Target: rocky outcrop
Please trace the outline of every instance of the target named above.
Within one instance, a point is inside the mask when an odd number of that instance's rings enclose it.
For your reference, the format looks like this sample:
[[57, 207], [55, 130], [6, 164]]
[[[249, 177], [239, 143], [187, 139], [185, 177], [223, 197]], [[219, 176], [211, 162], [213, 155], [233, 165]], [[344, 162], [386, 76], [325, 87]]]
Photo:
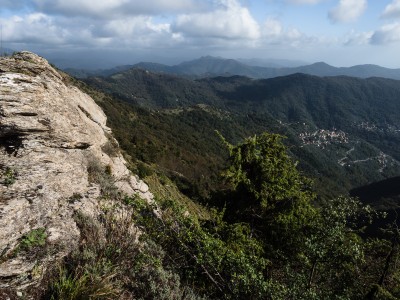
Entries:
[[[146, 184], [130, 173], [106, 122], [106, 116], [90, 97], [75, 87], [67, 85], [60, 74], [42, 58], [29, 52], [22, 52], [7, 58], [0, 58], [0, 232], [0, 288], [22, 288], [36, 284], [47, 265], [70, 252], [78, 243], [80, 234], [73, 217], [77, 210], [93, 216], [100, 208], [102, 199], [112, 197], [116, 194], [137, 194], [151, 202], [152, 196]], [[26, 251], [20, 251], [21, 240], [42, 238], [55, 251], [29, 259]], [[41, 231], [41, 238], [32, 234]]]

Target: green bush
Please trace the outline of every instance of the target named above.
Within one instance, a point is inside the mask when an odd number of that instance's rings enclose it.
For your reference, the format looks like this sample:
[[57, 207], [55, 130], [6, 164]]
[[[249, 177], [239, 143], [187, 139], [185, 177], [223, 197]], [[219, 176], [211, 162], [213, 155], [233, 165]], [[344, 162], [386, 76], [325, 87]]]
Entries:
[[16, 175], [17, 175], [15, 171], [10, 168], [6, 168], [5, 172], [2, 174], [3, 180], [3, 184], [8, 187], [9, 186], [15, 183], [16, 179]]
[[144, 163], [139, 161], [137, 164], [137, 171], [140, 178], [145, 178], [152, 175], [154, 172], [149, 166]]
[[45, 246], [46, 242], [47, 235], [46, 230], [45, 228], [38, 228], [30, 231], [24, 235], [23, 236], [20, 241], [19, 246], [20, 250], [27, 251], [28, 251], [36, 247], [41, 247]]
[[178, 274], [185, 285], [194, 286], [194, 291], [198, 294], [213, 298], [258, 299], [264, 299], [268, 293], [270, 283], [264, 279], [263, 273], [269, 262], [263, 258], [263, 251], [260, 243], [252, 238], [248, 227], [244, 224], [236, 224], [230, 225], [224, 222], [219, 214], [215, 213], [214, 223], [203, 224], [196, 218], [187, 214], [186, 210], [172, 201], [164, 201], [161, 206], [162, 215], [160, 219], [153, 214], [154, 207], [144, 201], [137, 200], [130, 202], [136, 212], [135, 221], [146, 234], [141, 236], [145, 243], [154, 242], [162, 246], [167, 258], [164, 262], [165, 266]]

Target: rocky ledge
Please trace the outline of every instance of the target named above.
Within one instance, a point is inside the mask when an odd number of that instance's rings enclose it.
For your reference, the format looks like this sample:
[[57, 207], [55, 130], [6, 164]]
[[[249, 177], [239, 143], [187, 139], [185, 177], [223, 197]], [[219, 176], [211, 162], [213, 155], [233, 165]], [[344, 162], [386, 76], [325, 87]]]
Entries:
[[[22, 290], [27, 287], [37, 284], [48, 265], [66, 255], [78, 244], [80, 233], [73, 216], [77, 211], [94, 216], [107, 195], [120, 194], [137, 194], [150, 202], [153, 197], [146, 184], [130, 173], [109, 128], [106, 125], [106, 116], [90, 97], [76, 88], [65, 83], [62, 76], [45, 59], [28, 52], [21, 52], [9, 57], [0, 57], [0, 262], [0, 289]], [[51, 244], [51, 253], [32, 258], [27, 257], [27, 251], [20, 251], [22, 242]]]

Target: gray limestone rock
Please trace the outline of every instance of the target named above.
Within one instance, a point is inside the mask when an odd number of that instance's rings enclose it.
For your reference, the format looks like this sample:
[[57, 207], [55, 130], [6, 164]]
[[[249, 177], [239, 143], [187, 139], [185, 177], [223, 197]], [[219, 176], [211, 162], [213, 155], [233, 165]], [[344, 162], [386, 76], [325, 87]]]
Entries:
[[[104, 187], [92, 172], [100, 172], [106, 168], [111, 172], [111, 185], [117, 188], [117, 192], [128, 194], [137, 194], [151, 202], [153, 198], [146, 184], [131, 174], [125, 166], [126, 162], [120, 153], [110, 156], [103, 149], [108, 142], [116, 143], [106, 123], [106, 116], [91, 98], [75, 87], [67, 85], [60, 74], [43, 58], [28, 52], [22, 52], [7, 58], [0, 58], [0, 288], [23, 288], [37, 283], [41, 276], [31, 276], [39, 270], [45, 270], [47, 265], [69, 253], [78, 243], [80, 234], [73, 217], [76, 211], [95, 216], [100, 209], [101, 191]], [[22, 238], [39, 229], [44, 229], [47, 253], [37, 253], [30, 259], [24, 251], [19, 251]], [[94, 163], [98, 168], [93, 168]]]

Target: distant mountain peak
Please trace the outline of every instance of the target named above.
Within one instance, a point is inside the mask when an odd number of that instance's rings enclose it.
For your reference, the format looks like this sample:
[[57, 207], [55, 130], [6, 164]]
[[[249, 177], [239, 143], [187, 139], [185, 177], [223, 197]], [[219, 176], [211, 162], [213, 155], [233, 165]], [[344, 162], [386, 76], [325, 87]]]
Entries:
[[205, 55], [206, 56], [201, 56], [200, 59], [216, 59], [221, 60], [225, 60], [227, 59], [219, 56]]
[[310, 65], [311, 66], [321, 66], [334, 67], [322, 61], [319, 62], [316, 62]]

